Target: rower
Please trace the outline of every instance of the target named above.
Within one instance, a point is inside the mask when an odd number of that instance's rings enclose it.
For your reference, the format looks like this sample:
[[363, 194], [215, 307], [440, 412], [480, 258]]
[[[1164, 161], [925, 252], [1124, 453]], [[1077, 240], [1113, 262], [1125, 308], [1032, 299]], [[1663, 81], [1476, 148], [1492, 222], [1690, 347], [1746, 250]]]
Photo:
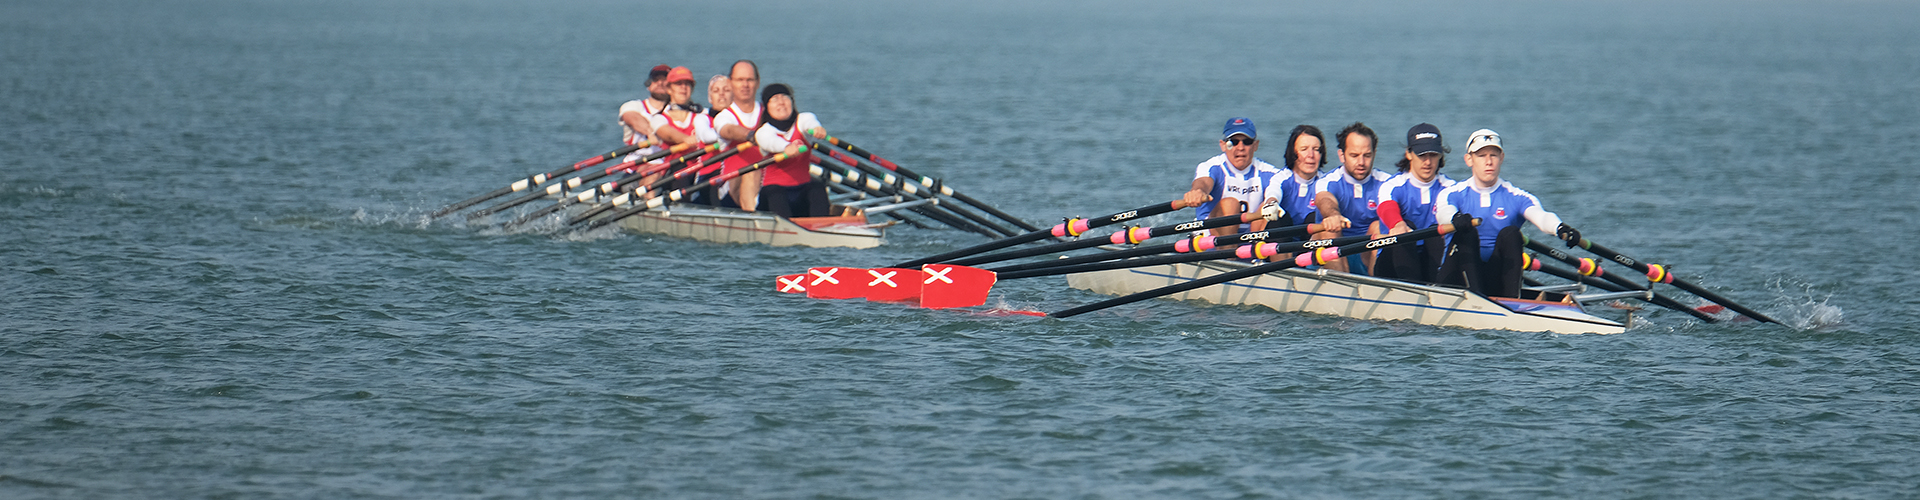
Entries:
[[[1249, 118], [1237, 117], [1226, 121], [1219, 147], [1223, 153], [1197, 164], [1190, 190], [1181, 197], [1187, 206], [1196, 207], [1196, 220], [1242, 214], [1261, 201], [1267, 185], [1279, 172], [1278, 168], [1254, 156], [1259, 146], [1254, 125]], [[1211, 229], [1212, 236], [1222, 236], [1247, 231], [1248, 225], [1238, 225]]]
[[[695, 81], [690, 70], [684, 66], [672, 68], [665, 78], [671, 102], [664, 111], [653, 116], [650, 122], [661, 147], [669, 147], [689, 143], [703, 144], [716, 142], [720, 139], [713, 129], [711, 119], [697, 103], [691, 101]], [[695, 180], [690, 177], [684, 177], [675, 181], [670, 189], [678, 189], [691, 186]], [[660, 177], [657, 173], [642, 180], [642, 185], [651, 185]], [[712, 204], [706, 200], [693, 199], [695, 203]]]
[[[622, 126], [624, 144], [633, 145], [654, 139], [653, 128], [651, 118], [664, 110], [670, 99], [665, 81], [671, 69], [665, 65], [658, 65], [650, 70], [646, 85], [650, 97], [624, 102], [619, 110], [619, 120]], [[637, 159], [660, 150], [656, 145], [638, 150], [627, 156], [626, 160]]]
[[[1289, 175], [1281, 176], [1269, 183], [1263, 195], [1262, 213], [1286, 214], [1287, 219], [1272, 222], [1284, 226], [1300, 225], [1316, 222], [1313, 189], [1319, 177], [1319, 170], [1325, 163], [1322, 133], [1317, 127], [1302, 124], [1292, 129], [1287, 140], [1287, 148], [1283, 156]], [[1253, 229], [1257, 231], [1266, 228], [1266, 221], [1255, 221]]]
[[[755, 131], [760, 125], [759, 121], [762, 111], [755, 96], [759, 89], [759, 79], [757, 67], [752, 61], [742, 59], [733, 64], [729, 74], [730, 84], [733, 94], [731, 102], [724, 111], [714, 116], [713, 127], [729, 148], [735, 145], [750, 142]], [[757, 206], [757, 199], [762, 173], [757, 171], [742, 175], [729, 182], [719, 204], [751, 211]], [[749, 148], [725, 160], [723, 173], [730, 173], [763, 159], [758, 148]]]
[[[1340, 130], [1336, 137], [1342, 168], [1321, 177], [1315, 184], [1314, 207], [1322, 216], [1323, 231], [1314, 235], [1314, 239], [1324, 239], [1377, 234], [1376, 199], [1381, 185], [1388, 179], [1388, 175], [1372, 168], [1377, 140], [1375, 132], [1361, 122], [1356, 122]], [[1350, 270], [1357, 274], [1370, 274], [1375, 256], [1371, 251], [1326, 264], [1327, 269], [1345, 272]]]
[[[730, 107], [733, 101], [733, 96], [730, 77], [726, 75], [714, 75], [709, 80], [707, 91], [709, 101], [706, 113], [709, 129], [713, 128], [713, 120]], [[692, 195], [695, 202], [711, 205], [718, 204], [724, 183], [720, 185], [711, 185]], [[694, 183], [700, 183], [720, 173], [724, 162], [702, 167], [694, 178]], [[714, 153], [702, 158], [702, 164], [705, 165], [706, 158], [719, 153]], [[724, 139], [720, 139], [721, 144], [725, 143]]]
[[[1519, 297], [1522, 281], [1522, 260], [1524, 245], [1519, 222], [1523, 218], [1544, 232], [1551, 232], [1567, 242], [1579, 242], [1579, 232], [1561, 221], [1554, 213], [1545, 211], [1535, 196], [1510, 184], [1500, 178], [1504, 154], [1500, 136], [1492, 130], [1482, 129], [1473, 133], [1467, 143], [1464, 159], [1471, 170], [1471, 177], [1440, 192], [1435, 216], [1439, 220], [1451, 220], [1455, 231], [1448, 236], [1446, 255], [1438, 275], [1440, 284], [1457, 285], [1490, 297]], [[1476, 218], [1480, 220], [1478, 227], [1471, 223]]]
[[[1396, 235], [1433, 226], [1440, 221], [1434, 215], [1435, 194], [1453, 185], [1455, 181], [1438, 172], [1444, 167], [1445, 148], [1440, 130], [1431, 124], [1422, 123], [1408, 129], [1404, 157], [1395, 163], [1400, 173], [1381, 185], [1376, 200], [1379, 225], [1385, 235]], [[1432, 283], [1441, 262], [1444, 237], [1436, 236], [1416, 243], [1391, 247], [1380, 251], [1372, 275], [1422, 283]]]
[[813, 113], [799, 113], [790, 86], [776, 83], [767, 86], [762, 94], [759, 106], [762, 111], [759, 121], [762, 125], [755, 131], [754, 140], [763, 155], [785, 154], [788, 158], [763, 168], [763, 185], [759, 188], [757, 208], [785, 217], [818, 217], [831, 215], [827, 192], [824, 182], [813, 179], [810, 173], [811, 153], [800, 153], [798, 149], [806, 144], [804, 134], [810, 134], [815, 138], [825, 138], [827, 134]]

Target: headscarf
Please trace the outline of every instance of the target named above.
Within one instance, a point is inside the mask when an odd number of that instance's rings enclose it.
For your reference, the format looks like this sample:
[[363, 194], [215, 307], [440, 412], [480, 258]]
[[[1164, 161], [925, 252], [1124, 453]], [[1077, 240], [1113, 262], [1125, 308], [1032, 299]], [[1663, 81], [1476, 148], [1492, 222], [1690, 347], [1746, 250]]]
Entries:
[[788, 132], [793, 126], [799, 113], [796, 101], [788, 118], [781, 120], [775, 120], [770, 115], [768, 104], [773, 96], [780, 95], [786, 95], [792, 98], [792, 89], [784, 83], [773, 83], [764, 88], [759, 102], [761, 113], [760, 119], [761, 123], [771, 125], [780, 132]]

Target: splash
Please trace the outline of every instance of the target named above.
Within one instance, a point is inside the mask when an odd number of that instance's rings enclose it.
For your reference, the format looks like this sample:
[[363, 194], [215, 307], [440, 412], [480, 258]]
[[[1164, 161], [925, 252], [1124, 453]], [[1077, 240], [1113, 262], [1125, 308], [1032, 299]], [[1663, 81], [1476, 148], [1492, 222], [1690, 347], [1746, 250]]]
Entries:
[[1784, 278], [1775, 278], [1768, 286], [1776, 297], [1774, 309], [1780, 312], [1770, 314], [1784, 325], [1801, 330], [1823, 330], [1844, 326], [1844, 312], [1842, 308], [1830, 303], [1833, 294], [1816, 291], [1813, 285], [1802, 282], [1789, 282]]

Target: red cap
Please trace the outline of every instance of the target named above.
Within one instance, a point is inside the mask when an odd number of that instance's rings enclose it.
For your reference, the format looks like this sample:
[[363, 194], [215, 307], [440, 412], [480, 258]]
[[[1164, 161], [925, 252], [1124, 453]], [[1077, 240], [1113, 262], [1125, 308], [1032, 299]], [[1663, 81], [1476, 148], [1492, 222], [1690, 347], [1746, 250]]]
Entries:
[[667, 78], [667, 83], [674, 83], [683, 81], [688, 82], [694, 82], [693, 76], [689, 68], [683, 66], [672, 68], [669, 72]]

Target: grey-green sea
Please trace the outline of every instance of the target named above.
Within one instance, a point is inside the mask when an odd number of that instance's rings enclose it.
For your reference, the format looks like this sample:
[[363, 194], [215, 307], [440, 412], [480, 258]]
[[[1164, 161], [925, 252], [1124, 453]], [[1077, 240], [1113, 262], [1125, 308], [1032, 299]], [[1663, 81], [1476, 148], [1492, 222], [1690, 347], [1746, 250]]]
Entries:
[[[1912, 498], [1920, 493], [1919, 244], [1920, 6], [1886, 1], [1302, 2], [667, 2], [451, 0], [6, 0], [0, 15], [0, 498]], [[1364, 122], [1380, 132], [1385, 168], [1414, 123], [1437, 124], [1458, 156], [1468, 131], [1489, 127], [1504, 136], [1505, 176], [1588, 236], [1782, 320], [1706, 324], [1680, 313], [1647, 308], [1627, 333], [1601, 336], [1452, 328], [1276, 312], [1265, 307], [1154, 300], [1065, 319], [996, 314], [1000, 309], [1052, 311], [1105, 299], [1052, 278], [1002, 281], [984, 307], [942, 310], [776, 294], [773, 278], [815, 266], [880, 266], [989, 241], [961, 230], [893, 226], [878, 249], [819, 249], [707, 243], [609, 230], [584, 233], [428, 216], [448, 204], [619, 147], [618, 105], [642, 97], [648, 67], [688, 66], [702, 83], [742, 57], [758, 62], [764, 83], [784, 82], [830, 132], [1039, 226], [1177, 199], [1231, 116], [1253, 118], [1276, 165], [1287, 129]], [[1467, 176], [1457, 157], [1444, 173]]]

